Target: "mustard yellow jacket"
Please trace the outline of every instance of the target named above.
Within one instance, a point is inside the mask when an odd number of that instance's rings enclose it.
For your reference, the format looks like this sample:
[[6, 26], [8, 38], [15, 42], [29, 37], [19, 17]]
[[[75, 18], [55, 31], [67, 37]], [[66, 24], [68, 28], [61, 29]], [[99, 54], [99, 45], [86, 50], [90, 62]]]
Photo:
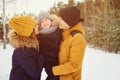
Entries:
[[[86, 45], [86, 41], [84, 37], [84, 32], [83, 28], [79, 22], [78, 24], [71, 28], [63, 31], [63, 39], [60, 46], [59, 59], [60, 65], [56, 66], [55, 66], [52, 68], [54, 75], [60, 75], [60, 80], [81, 80], [81, 79], [82, 63], [84, 55], [84, 53]], [[73, 37], [70, 33], [74, 30], [78, 30], [82, 32], [82, 34], [78, 33], [76, 33]]]

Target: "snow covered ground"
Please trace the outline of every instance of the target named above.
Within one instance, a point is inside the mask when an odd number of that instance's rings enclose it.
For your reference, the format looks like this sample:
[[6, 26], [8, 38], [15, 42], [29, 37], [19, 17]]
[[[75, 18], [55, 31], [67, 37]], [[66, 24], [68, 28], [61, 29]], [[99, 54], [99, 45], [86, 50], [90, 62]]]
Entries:
[[[82, 79], [83, 80], [120, 80], [120, 56], [119, 54], [107, 53], [103, 52], [105, 51], [98, 50], [88, 47], [86, 49], [84, 58], [83, 63]], [[9, 75], [11, 67], [11, 59], [13, 51], [13, 48], [9, 45], [8, 44], [6, 49], [3, 49], [1, 45], [0, 46], [0, 80], [9, 80]], [[43, 70], [42, 75], [42, 80], [45, 80], [46, 76], [45, 72]]]

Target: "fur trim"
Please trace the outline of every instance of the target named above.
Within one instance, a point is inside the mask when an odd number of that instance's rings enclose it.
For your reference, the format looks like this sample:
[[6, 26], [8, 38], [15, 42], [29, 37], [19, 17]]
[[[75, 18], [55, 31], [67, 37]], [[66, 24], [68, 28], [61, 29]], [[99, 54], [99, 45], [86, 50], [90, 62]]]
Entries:
[[52, 25], [53, 27], [58, 26], [58, 22], [57, 21], [58, 17], [55, 15], [51, 15], [52, 19]]
[[11, 45], [16, 48], [25, 47], [31, 48], [32, 47], [38, 49], [39, 43], [38, 45], [38, 40], [37, 39], [33, 39], [28, 37], [24, 37], [16, 34], [15, 31], [11, 30], [13, 31], [11, 31], [8, 33], [9, 39]]

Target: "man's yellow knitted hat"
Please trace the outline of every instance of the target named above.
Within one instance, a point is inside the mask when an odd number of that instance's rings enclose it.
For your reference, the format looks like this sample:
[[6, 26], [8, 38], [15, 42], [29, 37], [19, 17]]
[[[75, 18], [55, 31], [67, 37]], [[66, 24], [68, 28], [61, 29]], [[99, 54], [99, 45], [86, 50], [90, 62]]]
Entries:
[[12, 17], [9, 21], [9, 25], [17, 34], [25, 37], [29, 37], [31, 34], [35, 25], [35, 19], [33, 17], [29, 16], [14, 16], [16, 17]]

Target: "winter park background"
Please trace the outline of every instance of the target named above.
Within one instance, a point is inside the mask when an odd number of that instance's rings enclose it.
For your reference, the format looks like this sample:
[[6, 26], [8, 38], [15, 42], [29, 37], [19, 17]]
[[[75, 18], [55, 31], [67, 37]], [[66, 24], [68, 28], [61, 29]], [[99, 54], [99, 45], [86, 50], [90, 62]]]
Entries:
[[[82, 71], [82, 80], [120, 80], [120, 33], [120, 0], [43, 0], [41, 3], [41, 0], [0, 0], [0, 40], [2, 39], [3, 35], [2, 31], [4, 31], [4, 29], [3, 24], [7, 24], [8, 21], [11, 16], [18, 15], [31, 15], [35, 17], [37, 17], [36, 16], [40, 10], [47, 10], [52, 14], [58, 14], [59, 10], [64, 7], [68, 6], [75, 5], [79, 8], [80, 8], [81, 13], [81, 17], [85, 20], [82, 24], [83, 24], [85, 31], [85, 36], [88, 44], [86, 48], [85, 54], [83, 62]], [[11, 68], [12, 55], [14, 48], [8, 44], [6, 45], [6, 49], [3, 49], [3, 43], [0, 42], [0, 80], [9, 80], [9, 75]], [[40, 80], [45, 80], [46, 76], [47, 76], [43, 69], [42, 74], [42, 79]], [[3, 7], [3, 1], [5, 1], [4, 8]], [[7, 36], [7, 34], [4, 34], [4, 36]], [[91, 44], [92, 46], [92, 47], [90, 46]], [[4, 13], [4, 17], [3, 15]]]

